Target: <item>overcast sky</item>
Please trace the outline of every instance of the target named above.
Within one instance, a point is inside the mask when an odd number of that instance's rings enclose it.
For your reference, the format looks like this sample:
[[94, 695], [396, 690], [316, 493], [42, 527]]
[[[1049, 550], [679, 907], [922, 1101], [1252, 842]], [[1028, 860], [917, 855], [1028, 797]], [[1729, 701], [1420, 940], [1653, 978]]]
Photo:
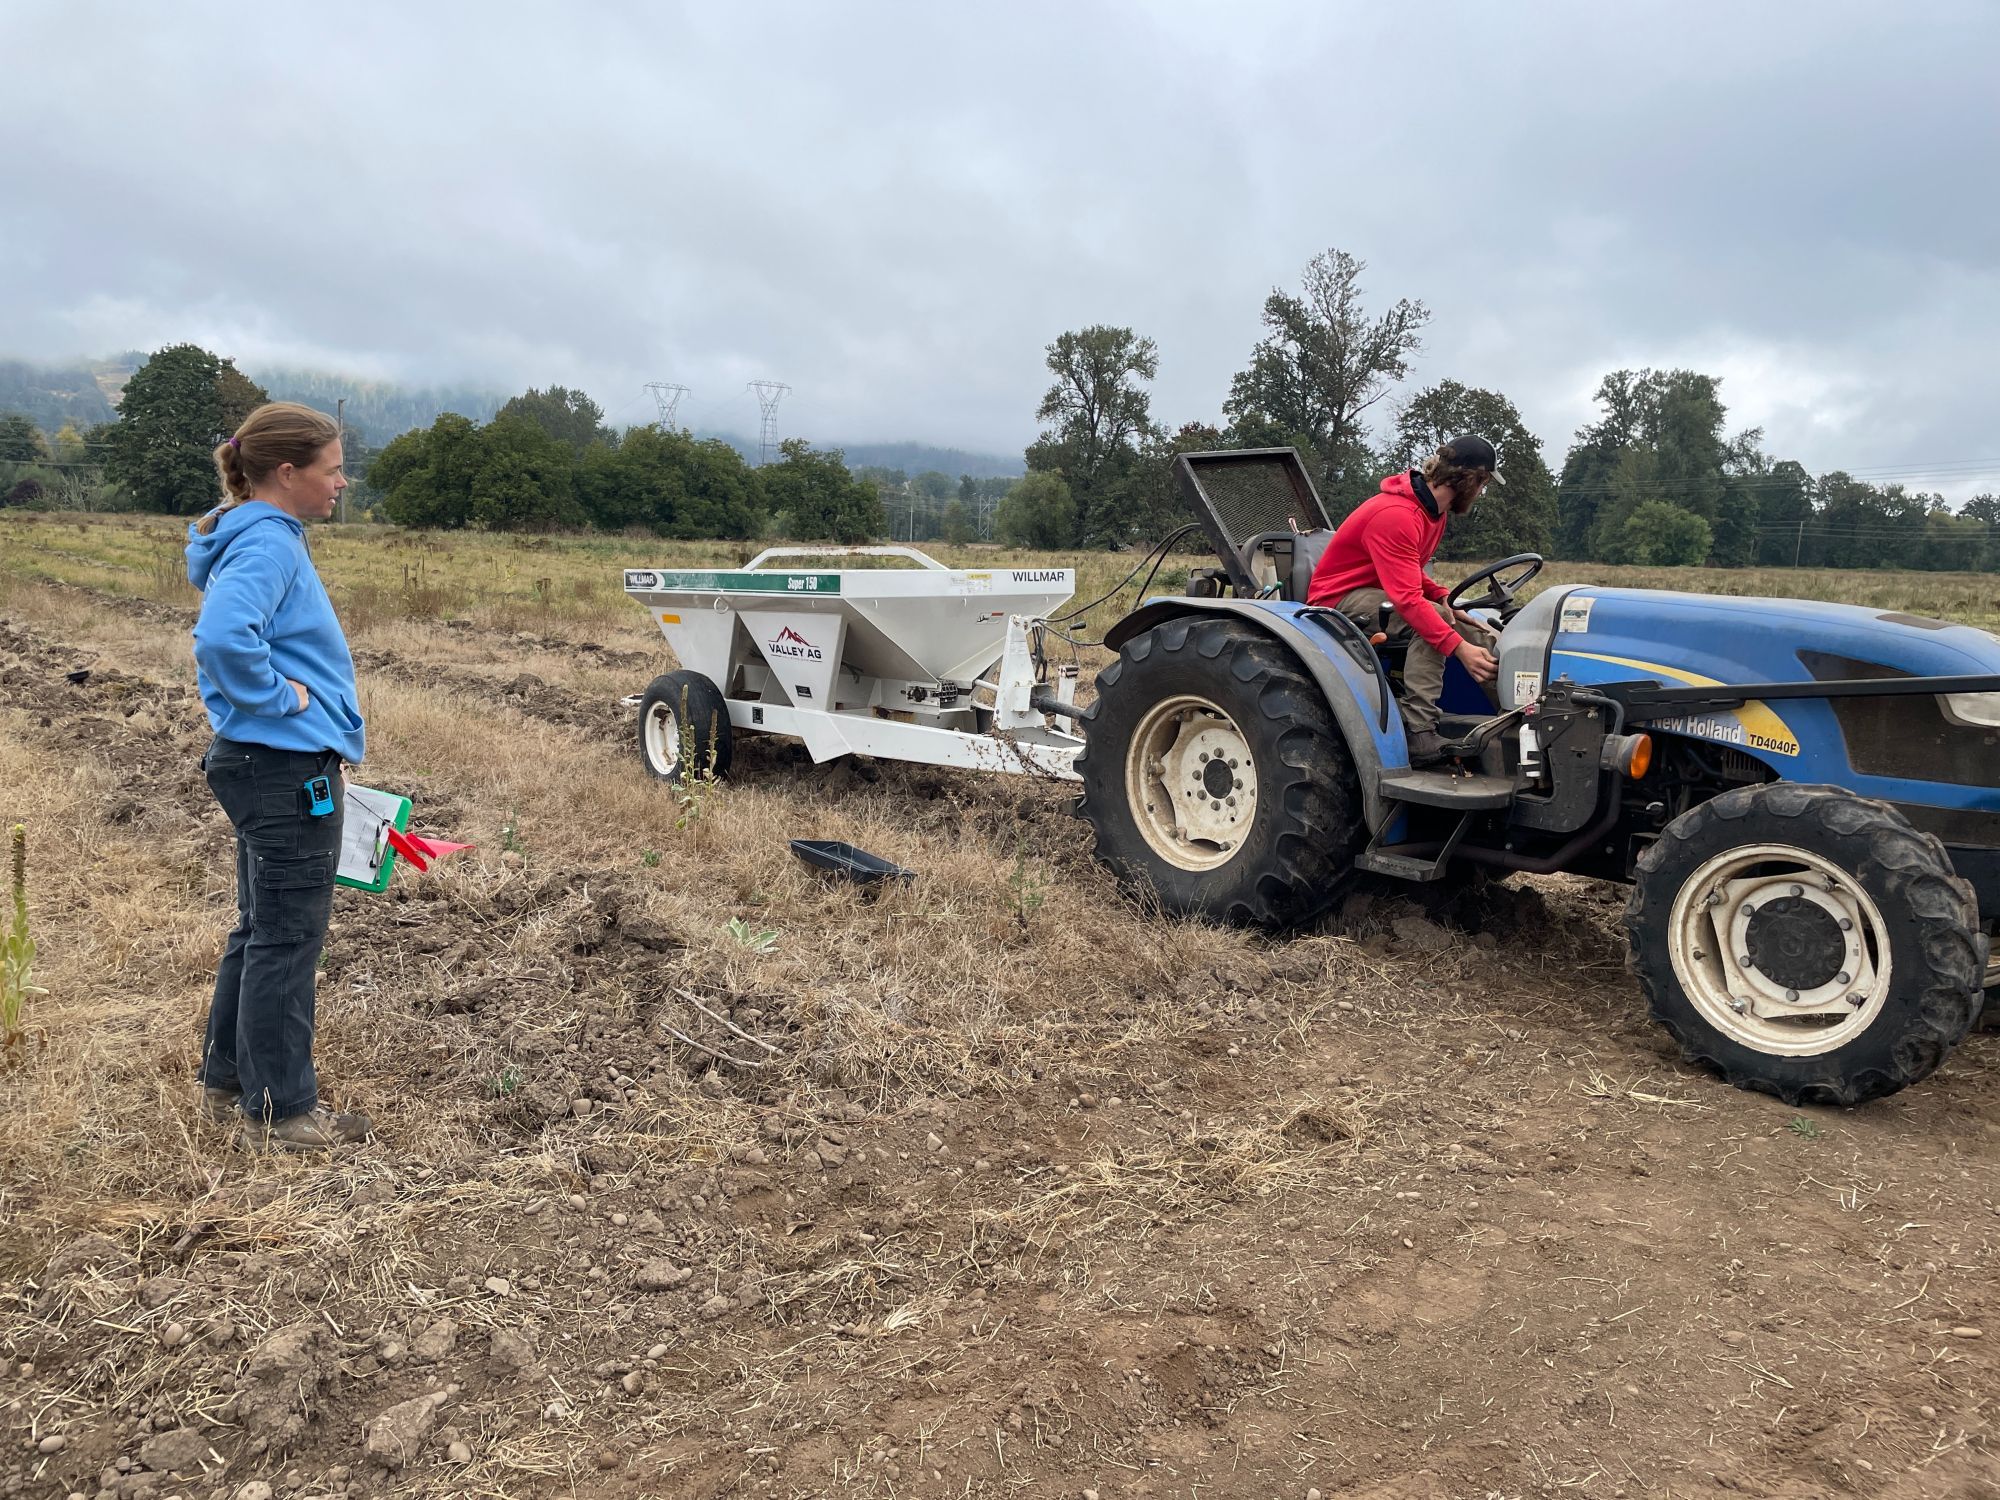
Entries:
[[307, 364], [402, 381], [584, 386], [617, 422], [647, 418], [646, 380], [687, 384], [684, 423], [754, 433], [753, 378], [789, 382], [780, 430], [817, 441], [901, 439], [1009, 452], [1032, 438], [1046, 345], [1065, 328], [1127, 324], [1159, 344], [1156, 418], [1211, 421], [1258, 335], [1261, 300], [1332, 245], [1363, 257], [1370, 305], [1418, 297], [1435, 315], [1405, 393], [1447, 376], [1511, 396], [1557, 468], [1603, 372], [1623, 366], [1689, 366], [1721, 375], [1734, 424], [1763, 426], [1771, 452], [1963, 496], [2000, 485], [1994, 370], [2000, 361], [2000, 5], [1986, 3], [1098, 4], [541, 4], [276, 6], [0, 1], [0, 355], [98, 355], [190, 338], [249, 365]]

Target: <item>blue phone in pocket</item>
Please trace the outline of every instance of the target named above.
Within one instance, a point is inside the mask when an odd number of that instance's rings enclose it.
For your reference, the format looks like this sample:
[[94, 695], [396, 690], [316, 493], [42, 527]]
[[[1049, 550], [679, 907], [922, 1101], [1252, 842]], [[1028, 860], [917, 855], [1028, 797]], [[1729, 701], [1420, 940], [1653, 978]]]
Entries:
[[330, 778], [324, 775], [309, 778], [303, 785], [309, 800], [309, 815], [313, 817], [329, 816], [335, 809], [335, 805]]

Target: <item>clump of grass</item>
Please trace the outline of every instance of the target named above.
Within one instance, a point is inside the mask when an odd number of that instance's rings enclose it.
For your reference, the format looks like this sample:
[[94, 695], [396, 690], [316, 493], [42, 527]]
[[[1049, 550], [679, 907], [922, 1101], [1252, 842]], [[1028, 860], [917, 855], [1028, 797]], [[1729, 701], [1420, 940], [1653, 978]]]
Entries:
[[1030, 929], [1033, 920], [1044, 904], [1047, 896], [1046, 883], [1040, 871], [1028, 863], [1025, 849], [1017, 844], [1014, 866], [1008, 880], [1015, 919], [1024, 933]]
[[30, 933], [26, 889], [26, 827], [14, 825], [11, 838], [11, 880], [12, 914], [8, 933], [0, 945], [0, 1050], [11, 1049], [25, 1040], [24, 1019], [28, 995], [47, 992], [29, 982], [37, 946]]

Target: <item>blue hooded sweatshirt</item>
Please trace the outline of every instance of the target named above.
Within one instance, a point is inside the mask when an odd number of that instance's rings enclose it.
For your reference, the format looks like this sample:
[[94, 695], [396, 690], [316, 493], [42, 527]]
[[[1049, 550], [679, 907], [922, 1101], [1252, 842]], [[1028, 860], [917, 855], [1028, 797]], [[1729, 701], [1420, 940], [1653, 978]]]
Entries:
[[[191, 526], [186, 550], [189, 580], [205, 594], [192, 637], [199, 689], [213, 729], [221, 737], [276, 749], [309, 752], [336, 751], [344, 762], [360, 763], [365, 748], [352, 658], [328, 596], [309, 556], [301, 522], [268, 502], [252, 500], [224, 510], [213, 532], [203, 536]], [[304, 684], [310, 698], [302, 712], [288, 678]]]

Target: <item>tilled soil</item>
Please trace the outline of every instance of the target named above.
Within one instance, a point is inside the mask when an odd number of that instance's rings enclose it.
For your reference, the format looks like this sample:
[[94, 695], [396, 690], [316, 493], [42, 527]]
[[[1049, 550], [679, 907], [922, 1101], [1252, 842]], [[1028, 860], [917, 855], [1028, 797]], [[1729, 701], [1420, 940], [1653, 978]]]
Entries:
[[[1791, 1110], [1682, 1066], [1639, 1011], [1616, 930], [1623, 893], [1563, 880], [1461, 891], [1425, 909], [1385, 889], [1358, 892], [1322, 930], [1283, 943], [1153, 921], [1115, 893], [1058, 788], [889, 765], [810, 766], [792, 746], [752, 741], [704, 819], [781, 800], [899, 822], [944, 864], [993, 850], [992, 998], [978, 1026], [943, 1027], [943, 999], [872, 963], [951, 903], [926, 883], [875, 898], [812, 884], [775, 848], [749, 883], [717, 852], [714, 880], [663, 886], [658, 865], [486, 848], [374, 899], [343, 894], [321, 981], [321, 1071], [374, 1109], [378, 1138], [331, 1162], [241, 1155], [190, 1097], [202, 976], [87, 972], [37, 1006], [44, 1035], [4, 1066], [0, 1091], [61, 1071], [80, 1027], [106, 1028], [96, 1059], [136, 1101], [0, 1163], [0, 1492], [9, 1495], [596, 1495], [1601, 1496], [2000, 1495], [1987, 1413], [1999, 1229], [1990, 1038], [1977, 1037], [1922, 1087], [1858, 1111]], [[94, 815], [109, 837], [147, 840], [184, 873], [158, 897], [229, 923], [228, 831], [198, 774], [206, 732], [190, 683], [145, 676], [95, 643], [58, 641], [23, 611], [0, 625], [0, 737], [107, 773]], [[631, 722], [604, 696], [506, 670], [500, 641], [490, 670], [365, 643], [362, 674], [438, 691], [583, 752], [629, 741]], [[445, 832], [480, 812], [475, 780], [370, 764], [371, 783], [416, 791], [427, 825]], [[1063, 941], [1102, 948], [1096, 964], [1016, 981]], [[760, 968], [753, 929], [765, 921], [814, 952]], [[78, 941], [91, 913], [37, 911], [46, 951]], [[140, 1136], [180, 1135], [178, 1155], [149, 1156]], [[735, 916], [742, 954], [715, 946]]]

